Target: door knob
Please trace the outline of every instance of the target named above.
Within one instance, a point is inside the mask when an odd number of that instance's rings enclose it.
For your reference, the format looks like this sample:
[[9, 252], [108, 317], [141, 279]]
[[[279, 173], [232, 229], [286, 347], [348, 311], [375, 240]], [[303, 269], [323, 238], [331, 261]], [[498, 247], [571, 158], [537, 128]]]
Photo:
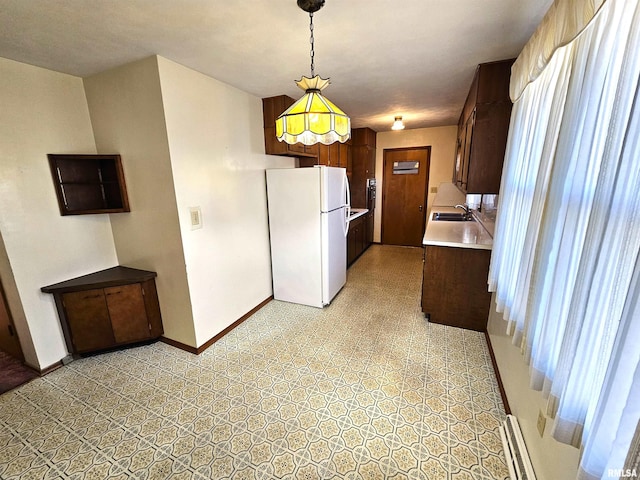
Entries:
[[422, 212], [423, 208], [423, 207], [421, 204], [419, 207], [419, 211]]

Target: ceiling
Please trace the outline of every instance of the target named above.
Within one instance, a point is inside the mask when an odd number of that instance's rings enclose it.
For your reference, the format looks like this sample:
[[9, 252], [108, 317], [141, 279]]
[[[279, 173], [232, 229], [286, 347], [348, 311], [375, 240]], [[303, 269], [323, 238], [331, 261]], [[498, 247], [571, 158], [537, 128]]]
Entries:
[[[157, 54], [260, 97], [284, 94], [297, 98], [302, 94], [293, 81], [310, 74], [309, 15], [297, 7], [294, 0], [0, 0], [0, 56], [57, 71], [84, 77], [133, 61]], [[403, 115], [407, 129], [456, 124], [477, 64], [517, 56], [554, 0], [327, 0], [324, 8], [314, 14], [315, 73], [332, 79], [324, 94], [351, 117], [353, 127], [369, 126], [377, 131], [389, 131], [395, 115]]]

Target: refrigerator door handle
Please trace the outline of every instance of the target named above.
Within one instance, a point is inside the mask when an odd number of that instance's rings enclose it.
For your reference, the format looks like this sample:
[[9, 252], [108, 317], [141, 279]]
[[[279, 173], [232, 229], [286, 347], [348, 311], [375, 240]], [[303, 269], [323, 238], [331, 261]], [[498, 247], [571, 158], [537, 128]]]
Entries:
[[346, 200], [346, 205], [350, 214], [351, 206], [351, 199], [349, 182], [346, 174], [345, 172], [344, 180], [345, 184]]
[[350, 225], [349, 218], [349, 211], [346, 207], [344, 210], [345, 211], [345, 215], [344, 230], [344, 236], [347, 237], [349, 229], [349, 223]]
[[351, 213], [351, 200], [349, 183], [348, 178], [345, 171], [344, 180], [345, 184], [346, 200], [346, 207], [345, 211], [346, 215], [345, 220], [345, 229], [344, 234], [346, 238], [349, 230], [349, 220]]

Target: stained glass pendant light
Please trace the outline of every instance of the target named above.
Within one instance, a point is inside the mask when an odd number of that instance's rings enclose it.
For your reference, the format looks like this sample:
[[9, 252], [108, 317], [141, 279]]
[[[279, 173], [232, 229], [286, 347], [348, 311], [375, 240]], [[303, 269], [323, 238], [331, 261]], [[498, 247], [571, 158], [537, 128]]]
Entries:
[[350, 119], [343, 111], [322, 95], [321, 91], [330, 83], [328, 79], [324, 79], [314, 74], [314, 51], [313, 14], [324, 6], [325, 0], [297, 0], [298, 7], [309, 13], [310, 20], [311, 66], [311, 77], [302, 76], [296, 83], [306, 93], [276, 119], [276, 136], [279, 141], [284, 141], [289, 144], [301, 143], [305, 145], [314, 145], [318, 142], [327, 145], [337, 142], [345, 143], [350, 137]]

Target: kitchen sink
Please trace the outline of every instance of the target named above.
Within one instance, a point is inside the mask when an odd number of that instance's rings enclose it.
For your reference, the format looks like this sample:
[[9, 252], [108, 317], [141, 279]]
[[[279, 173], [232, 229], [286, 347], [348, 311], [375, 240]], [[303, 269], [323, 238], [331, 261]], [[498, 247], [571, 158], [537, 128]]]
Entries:
[[461, 213], [438, 212], [434, 212], [432, 216], [432, 220], [437, 221], [471, 221], [472, 217], [465, 215], [467, 214]]

